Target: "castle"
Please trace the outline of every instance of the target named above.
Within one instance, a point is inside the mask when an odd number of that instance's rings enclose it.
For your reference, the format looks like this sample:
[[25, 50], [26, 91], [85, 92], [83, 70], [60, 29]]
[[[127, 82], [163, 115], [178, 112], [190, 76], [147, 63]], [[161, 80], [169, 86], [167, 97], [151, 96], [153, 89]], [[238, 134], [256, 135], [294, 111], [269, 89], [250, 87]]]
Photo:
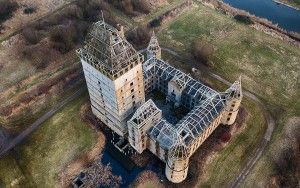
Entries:
[[[182, 182], [187, 176], [190, 157], [220, 124], [230, 125], [234, 123], [236, 118], [243, 95], [241, 85], [241, 79], [233, 83], [231, 87], [224, 92], [217, 92], [185, 73], [173, 67], [161, 59], [161, 49], [154, 34], [151, 38], [149, 45], [146, 51], [146, 58], [134, 49], [132, 45], [125, 39], [123, 27], [119, 25], [116, 29], [102, 20], [94, 24], [87, 36], [85, 46], [77, 50], [81, 61], [86, 81], [91, 103], [92, 112], [115, 133], [128, 140], [131, 145], [139, 154], [148, 149], [166, 164], [165, 173], [168, 180], [175, 183]], [[172, 123], [166, 119], [162, 109], [158, 108], [156, 102], [151, 99], [145, 100], [154, 91], [159, 91], [165, 95], [165, 103], [170, 104], [175, 107], [185, 107], [189, 112], [176, 123]]]

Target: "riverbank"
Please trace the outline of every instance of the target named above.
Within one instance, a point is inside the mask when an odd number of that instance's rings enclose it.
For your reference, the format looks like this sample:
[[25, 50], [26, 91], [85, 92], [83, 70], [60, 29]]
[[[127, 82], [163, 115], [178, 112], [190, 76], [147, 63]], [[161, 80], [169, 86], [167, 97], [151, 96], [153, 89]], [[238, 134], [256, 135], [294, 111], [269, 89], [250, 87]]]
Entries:
[[274, 2], [288, 7], [296, 10], [300, 11], [300, 5], [298, 5], [295, 3], [291, 3], [290, 1], [284, 0], [271, 0]]
[[230, 5], [219, 0], [205, 0], [201, 1], [197, 1], [203, 4], [203, 5], [213, 9], [218, 10], [228, 15], [234, 16], [239, 15], [245, 16], [250, 18], [254, 23], [252, 27], [274, 37], [290, 43], [291, 44], [300, 47], [300, 34], [298, 33], [292, 32], [286, 31], [288, 30], [283, 29], [276, 24], [274, 24], [270, 21], [264, 18], [261, 18], [249, 13], [247, 11], [235, 8]]

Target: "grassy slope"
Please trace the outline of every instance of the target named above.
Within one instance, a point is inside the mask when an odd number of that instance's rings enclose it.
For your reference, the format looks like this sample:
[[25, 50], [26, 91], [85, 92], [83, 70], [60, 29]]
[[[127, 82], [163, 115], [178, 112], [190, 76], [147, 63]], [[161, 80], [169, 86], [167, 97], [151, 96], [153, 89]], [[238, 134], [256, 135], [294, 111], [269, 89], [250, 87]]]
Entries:
[[58, 175], [65, 166], [80, 153], [87, 150], [93, 146], [96, 141], [96, 136], [93, 130], [86, 126], [80, 119], [80, 108], [88, 99], [87, 94], [84, 94], [67, 105], [59, 112], [47, 121], [35, 132], [30, 137], [26, 142], [18, 147], [16, 151], [20, 157], [18, 160], [14, 160], [13, 157], [1, 159], [0, 162], [0, 178], [7, 186], [17, 178], [26, 182], [30, 184], [27, 186], [48, 187], [53, 187], [58, 181]]
[[[249, 90], [258, 94], [267, 104], [272, 113], [277, 117], [287, 117], [277, 120], [277, 126], [272, 141], [276, 140], [280, 135], [285, 120], [289, 117], [300, 113], [300, 94], [299, 90], [300, 54], [299, 48], [290, 45], [245, 25], [237, 23], [230, 17], [198, 4], [198, 7], [182, 15], [159, 34], [160, 42], [163, 46], [167, 46], [173, 48], [183, 55], [189, 54], [190, 43], [196, 38], [203, 38], [214, 45], [216, 50], [213, 60], [215, 64], [214, 71], [232, 81], [236, 79], [241, 73], [243, 78], [243, 86]], [[226, 148], [209, 167], [208, 175], [209, 179], [202, 185], [206, 186], [213, 185], [213, 186], [222, 185], [229, 181], [227, 177], [233, 177], [233, 172], [239, 164], [235, 165], [235, 161], [227, 161], [233, 165], [233, 169], [216, 165], [221, 162], [229, 152]], [[257, 178], [261, 180], [262, 184], [266, 182], [271, 172], [271, 165], [268, 158], [269, 152], [271, 145], [254, 171], [252, 172], [250, 182], [258, 183], [252, 180]], [[221, 167], [227, 176], [220, 176], [219, 169]], [[284, 111], [280, 114], [277, 113], [279, 109]], [[258, 135], [252, 132], [250, 136]], [[240, 153], [235, 155], [240, 159]], [[248, 103], [249, 108], [254, 107]], [[252, 183], [249, 187], [253, 187]]]

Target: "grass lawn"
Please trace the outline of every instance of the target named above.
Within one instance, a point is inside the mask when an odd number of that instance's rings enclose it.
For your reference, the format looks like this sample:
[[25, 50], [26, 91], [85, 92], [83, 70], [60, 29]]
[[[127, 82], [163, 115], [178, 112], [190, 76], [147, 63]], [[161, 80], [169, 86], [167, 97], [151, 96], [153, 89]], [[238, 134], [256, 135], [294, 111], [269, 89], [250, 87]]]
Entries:
[[91, 148], [96, 142], [96, 135], [94, 131], [83, 123], [80, 118], [80, 108], [88, 99], [87, 92], [81, 96], [68, 104], [63, 109], [48, 120], [21, 145], [16, 148], [16, 152], [11, 156], [0, 160], [0, 178], [4, 184], [9, 187], [15, 182], [21, 181], [21, 183], [26, 182], [29, 187], [59, 187], [58, 180], [61, 170], [73, 159], [81, 153]]
[[246, 123], [246, 128], [240, 134], [236, 135], [224, 149], [217, 153], [217, 155], [207, 167], [205, 171], [207, 173], [203, 176], [208, 178], [201, 182], [200, 187], [227, 187], [230, 183], [236, 176], [246, 162], [257, 146], [264, 133], [266, 128], [263, 116], [259, 107], [255, 103], [244, 98], [242, 104], [247, 110], [250, 114], [250, 117]]
[[249, 90], [256, 93], [272, 107], [277, 108], [273, 105], [283, 108], [292, 109], [300, 115], [300, 97], [299, 86], [300, 73], [300, 52], [299, 48], [292, 46], [287, 43], [258, 31], [250, 27], [237, 22], [232, 18], [198, 3], [197, 7], [184, 13], [168, 26], [159, 33], [160, 43], [164, 46], [170, 47], [174, 49], [184, 56], [190, 53], [191, 42], [197, 38], [201, 38], [213, 44], [216, 50], [213, 59], [215, 65], [213, 70], [231, 81], [236, 80], [241, 73], [243, 81], [243, 86]]
[[[250, 174], [251, 179], [246, 186], [249, 187], [257, 187], [249, 182], [256, 183], [254, 179], [259, 179], [263, 182], [268, 182], [272, 169], [269, 150], [273, 147], [273, 143], [280, 135], [286, 120], [290, 117], [300, 114], [300, 52], [299, 48], [294, 46], [256, 30], [248, 26], [237, 22], [230, 16], [196, 3], [195, 8], [182, 14], [175, 20], [164, 28], [158, 35], [162, 46], [172, 48], [184, 57], [191, 57], [190, 52], [191, 42], [198, 37], [212, 44], [215, 48], [215, 52], [212, 59], [215, 65], [212, 70], [227, 79], [233, 82], [241, 73], [242, 77], [243, 87], [254, 93], [265, 102], [270, 111], [276, 119], [276, 128], [271, 142], [257, 166]], [[262, 124], [262, 118], [259, 109], [251, 101], [244, 100], [243, 103], [252, 115], [247, 128], [244, 132], [237, 136], [228, 147], [221, 151], [208, 167], [206, 176], [208, 179], [200, 185], [204, 187], [222, 187], [230, 183], [230, 179], [233, 178], [245, 160], [247, 156], [253, 149], [263, 131]], [[189, 64], [177, 64], [190, 71], [191, 67], [186, 68]]]

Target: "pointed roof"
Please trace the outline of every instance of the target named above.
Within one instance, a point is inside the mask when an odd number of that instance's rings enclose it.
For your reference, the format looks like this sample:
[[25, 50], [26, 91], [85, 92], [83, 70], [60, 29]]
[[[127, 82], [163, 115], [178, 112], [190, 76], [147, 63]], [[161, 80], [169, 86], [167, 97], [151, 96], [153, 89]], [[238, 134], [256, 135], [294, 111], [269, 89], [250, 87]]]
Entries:
[[124, 38], [119, 35], [119, 31], [115, 28], [109, 24], [105, 23], [104, 19], [93, 24], [87, 36], [84, 47], [78, 50], [80, 56], [86, 56], [90, 58], [88, 59], [93, 59], [93, 64], [97, 64], [100, 66], [104, 66], [107, 70], [112, 71], [118, 71], [128, 66], [132, 61], [129, 61], [133, 58], [138, 58], [138, 53], [128, 41]]
[[159, 43], [154, 31], [153, 30], [152, 35], [150, 41], [148, 45], [147, 50], [158, 50], [156, 49], [160, 48]]
[[231, 85], [229, 89], [226, 90], [224, 94], [225, 94], [225, 98], [227, 99], [232, 98], [239, 98], [243, 96], [242, 91], [241, 78], [241, 74], [238, 79], [239, 80], [237, 80]]
[[172, 159], [179, 160], [183, 160], [189, 157], [189, 151], [180, 135], [177, 134], [177, 135], [176, 139], [171, 148], [169, 151], [169, 157]]

